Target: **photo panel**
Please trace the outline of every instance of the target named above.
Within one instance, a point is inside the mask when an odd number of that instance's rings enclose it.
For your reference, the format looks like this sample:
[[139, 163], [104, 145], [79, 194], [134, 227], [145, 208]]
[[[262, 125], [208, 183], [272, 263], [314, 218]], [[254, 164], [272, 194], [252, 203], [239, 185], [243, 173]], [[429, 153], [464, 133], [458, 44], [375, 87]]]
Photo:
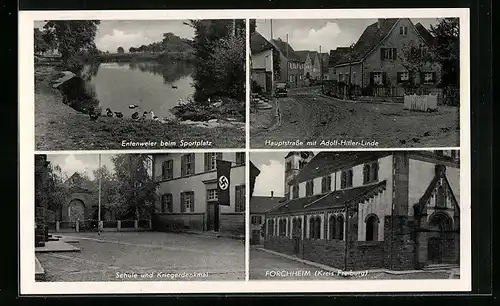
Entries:
[[251, 75], [251, 102], [250, 121], [251, 147], [267, 149], [301, 148], [305, 149], [322, 148], [409, 148], [460, 147], [460, 107], [468, 102], [468, 97], [460, 96], [460, 81], [461, 34], [459, 17], [442, 18], [431, 14], [424, 18], [408, 18], [404, 15], [394, 18], [378, 18], [306, 19], [255, 19], [250, 21]]
[[459, 150], [436, 150], [432, 151], [371, 151], [337, 152], [327, 151], [251, 152], [250, 159], [255, 175], [251, 179], [250, 218], [250, 256], [249, 280], [289, 280], [301, 281], [310, 280], [385, 280], [460, 279], [462, 268], [470, 267], [470, 261], [464, 261], [460, 250], [468, 249], [470, 236], [463, 232], [460, 225], [470, 223], [469, 214], [460, 202], [461, 177]]
[[39, 151], [63, 150], [158, 149], [181, 148], [191, 149], [202, 148], [243, 148], [245, 144], [246, 100], [245, 86], [246, 82], [246, 25], [244, 19], [114, 20], [103, 19], [87, 20], [50, 19], [33, 21], [34, 75], [35, 149]]
[[30, 255], [35, 261], [34, 277], [37, 282], [100, 282], [147, 281], [151, 282], [172, 281], [176, 282], [191, 281], [245, 281], [245, 191], [246, 181], [245, 152], [230, 152], [194, 153], [184, 152], [180, 153], [134, 154], [35, 154], [35, 226], [34, 249]]

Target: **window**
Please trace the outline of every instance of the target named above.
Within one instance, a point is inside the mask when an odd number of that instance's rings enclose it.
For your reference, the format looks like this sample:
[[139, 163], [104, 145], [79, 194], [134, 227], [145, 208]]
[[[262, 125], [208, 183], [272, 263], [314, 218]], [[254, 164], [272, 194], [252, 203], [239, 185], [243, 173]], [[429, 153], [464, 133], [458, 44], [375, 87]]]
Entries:
[[352, 169], [348, 169], [350, 170], [346, 170], [342, 171], [341, 176], [341, 186], [342, 190], [344, 188], [352, 187], [353, 183], [353, 173]]
[[215, 189], [208, 189], [207, 192], [207, 201], [216, 201], [218, 198], [217, 191], [216, 187]]
[[307, 182], [306, 183], [306, 196], [310, 196], [314, 194], [314, 184], [312, 180]]
[[164, 213], [169, 212], [169, 213], [173, 212], [172, 194], [168, 193], [170, 194], [163, 194], [161, 197], [161, 212]]
[[336, 221], [336, 239], [343, 240], [344, 238], [344, 218], [342, 215], [338, 217]]
[[296, 237], [301, 237], [302, 235], [302, 219], [300, 218], [294, 217], [292, 223], [292, 234]]
[[295, 76], [291, 75], [289, 77], [289, 82], [292, 83], [293, 83], [294, 79], [294, 77]]
[[344, 82], [345, 81], [344, 76], [345, 75], [339, 72], [339, 79], [338, 77], [339, 82]]
[[309, 220], [309, 238], [312, 239], [314, 238], [314, 228], [315, 228], [314, 224], [315, 222], [314, 217], [311, 217]]
[[191, 154], [186, 154], [181, 157], [181, 170], [182, 176], [188, 176], [194, 174], [195, 157], [194, 153], [189, 153]]
[[381, 72], [372, 72], [372, 80], [373, 84], [379, 85], [383, 85], [383, 73]]
[[298, 198], [299, 198], [299, 187], [298, 185], [294, 185], [292, 188], [292, 197], [293, 199]]
[[194, 212], [194, 192], [192, 191], [188, 191], [190, 192], [182, 192], [180, 196], [181, 196], [181, 211], [182, 213], [187, 212]]
[[352, 72], [352, 81], [350, 82], [354, 83], [356, 78], [356, 72]]
[[251, 224], [258, 225], [260, 225], [262, 222], [262, 216], [252, 216], [251, 219]]
[[431, 83], [435, 83], [436, 80], [436, 76], [435, 72], [424, 72], [421, 74], [421, 78], [423, 81], [423, 83], [427, 84]]
[[205, 153], [204, 156], [204, 161], [205, 167], [204, 165], [205, 172], [215, 170], [217, 169], [217, 160], [223, 159], [222, 158], [222, 153]]
[[173, 160], [167, 160], [169, 161], [164, 161], [162, 164], [162, 179], [165, 180], [172, 179], [173, 177]]
[[235, 186], [235, 212], [244, 212], [245, 210], [245, 185], [237, 185], [239, 186]]
[[437, 190], [436, 205], [439, 208], [446, 208], [446, 193], [445, 189], [443, 185], [440, 185]]
[[312, 239], [320, 239], [321, 237], [321, 218], [318, 216], [311, 216], [309, 220], [309, 238]]
[[363, 170], [363, 184], [366, 184], [378, 181], [378, 162], [373, 162], [371, 163], [365, 164]]
[[398, 34], [403, 35], [407, 35], [408, 33], [408, 27], [404, 26], [401, 26], [400, 29], [400, 33]]
[[244, 165], [246, 161], [246, 157], [245, 152], [237, 152], [236, 155], [236, 165]]
[[369, 215], [365, 221], [366, 223], [366, 241], [377, 241], [378, 239], [378, 230], [379, 220], [377, 216], [375, 215]]
[[329, 229], [329, 239], [332, 240], [336, 238], [336, 219], [334, 215], [333, 215], [329, 217], [329, 223], [328, 221]]
[[381, 60], [395, 60], [397, 57], [397, 49], [395, 48], [381, 48]]
[[331, 191], [331, 176], [329, 175], [322, 178], [322, 184], [321, 188], [322, 192], [323, 193]]
[[279, 222], [279, 236], [286, 236], [286, 233], [287, 219], [280, 219]]
[[268, 236], [273, 236], [274, 234], [274, 220], [270, 219], [267, 224], [268, 225], [267, 228], [267, 232]]
[[291, 170], [292, 169], [292, 165], [291, 161], [287, 161], [289, 162], [286, 162], [286, 166], [285, 171], [287, 172]]
[[398, 77], [398, 82], [408, 82], [409, 80], [409, 76], [410, 76], [409, 72], [405, 71], [403, 72], [399, 72], [397, 73]]

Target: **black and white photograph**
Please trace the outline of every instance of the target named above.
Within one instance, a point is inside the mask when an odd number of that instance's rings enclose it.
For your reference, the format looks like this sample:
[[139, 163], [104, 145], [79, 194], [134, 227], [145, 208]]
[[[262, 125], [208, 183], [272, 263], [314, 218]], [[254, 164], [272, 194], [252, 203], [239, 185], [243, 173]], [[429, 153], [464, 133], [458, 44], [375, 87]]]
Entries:
[[251, 81], [250, 131], [252, 148], [311, 148], [385, 148], [460, 147], [460, 27], [459, 18], [360, 18], [354, 19], [259, 19], [250, 21]]
[[226, 153], [103, 154], [35, 154], [35, 278], [36, 282], [143, 281], [204, 281], [245, 280], [245, 152], [232, 152]]
[[459, 150], [435, 150], [431, 151], [371, 151], [337, 152], [326, 151], [254, 152], [250, 153], [251, 171], [250, 228], [249, 280], [321, 280], [456, 279], [460, 279], [460, 163]]
[[33, 25], [34, 36], [35, 122], [35, 149], [40, 151], [63, 150], [130, 149], [199, 148], [243, 148], [245, 144], [246, 92], [246, 48], [245, 19], [217, 19], [207, 20], [191, 19], [186, 20], [36, 20]]

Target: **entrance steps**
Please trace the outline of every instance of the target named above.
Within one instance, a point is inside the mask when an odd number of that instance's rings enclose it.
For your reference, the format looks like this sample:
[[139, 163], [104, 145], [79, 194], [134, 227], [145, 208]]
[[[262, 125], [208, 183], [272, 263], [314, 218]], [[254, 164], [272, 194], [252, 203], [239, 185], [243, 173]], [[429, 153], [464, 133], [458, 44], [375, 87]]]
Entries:
[[426, 266], [425, 266], [421, 269], [425, 271], [443, 270], [458, 269], [460, 265], [456, 264], [431, 264]]
[[269, 98], [256, 94], [253, 94], [251, 99], [254, 104], [255, 102], [257, 109], [263, 110], [266, 109], [270, 109], [272, 108], [271, 101]]

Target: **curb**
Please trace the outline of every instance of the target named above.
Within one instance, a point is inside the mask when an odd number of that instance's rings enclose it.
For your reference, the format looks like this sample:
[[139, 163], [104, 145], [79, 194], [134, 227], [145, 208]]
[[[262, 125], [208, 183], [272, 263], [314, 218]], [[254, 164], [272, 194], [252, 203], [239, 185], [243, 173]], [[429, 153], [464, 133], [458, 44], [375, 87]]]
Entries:
[[[336, 273], [340, 276], [346, 277], [346, 278], [351, 276], [343, 274], [343, 270], [322, 264], [303, 259], [293, 256], [270, 250], [263, 248], [255, 248], [258, 250], [262, 251], [279, 256], [289, 259], [311, 266], [322, 269], [327, 271]], [[392, 275], [400, 275], [422, 273], [450, 273], [453, 277], [456, 273], [449, 270], [431, 270], [427, 271], [421, 270], [413, 270], [397, 271], [385, 269], [372, 269], [368, 270], [364, 270], [361, 272], [372, 273], [384, 273]]]
[[356, 103], [374, 104], [391, 105], [403, 105], [403, 103], [393, 102], [372, 101], [364, 100], [353, 100], [336, 98], [334, 97], [322, 94], [320, 94], [320, 96], [326, 98], [343, 102]]

